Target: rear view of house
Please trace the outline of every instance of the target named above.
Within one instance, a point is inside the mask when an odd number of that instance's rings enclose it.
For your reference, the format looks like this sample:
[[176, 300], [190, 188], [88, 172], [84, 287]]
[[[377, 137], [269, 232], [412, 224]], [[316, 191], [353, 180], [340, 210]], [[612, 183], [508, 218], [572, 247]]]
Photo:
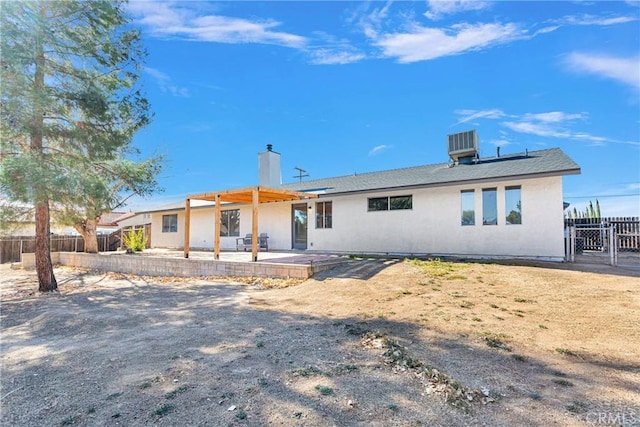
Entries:
[[[324, 252], [505, 258], [524, 258], [562, 260], [564, 256], [562, 176], [580, 173], [580, 167], [558, 148], [485, 158], [479, 158], [477, 134], [471, 131], [447, 137], [450, 162], [285, 184], [280, 183], [280, 155], [269, 146], [259, 157], [260, 186], [249, 189], [216, 191], [188, 197], [188, 208], [182, 203], [152, 211], [152, 241], [156, 247], [184, 248], [186, 235], [191, 248], [212, 249], [219, 232], [219, 249], [235, 251], [237, 238], [256, 231], [269, 234], [269, 250], [302, 250]], [[220, 202], [220, 226], [215, 226], [215, 194]], [[249, 196], [224, 199], [225, 195], [249, 193], [257, 194], [254, 199]]]

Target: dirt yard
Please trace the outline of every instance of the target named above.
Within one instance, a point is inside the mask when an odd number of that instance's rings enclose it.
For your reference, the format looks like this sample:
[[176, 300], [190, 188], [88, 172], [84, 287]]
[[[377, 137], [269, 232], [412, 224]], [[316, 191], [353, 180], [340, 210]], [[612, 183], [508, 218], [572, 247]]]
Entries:
[[640, 280], [638, 270], [602, 268], [599, 272], [570, 271], [556, 267], [386, 260], [354, 260], [349, 264], [307, 281], [250, 280], [142, 278], [57, 267], [59, 294], [38, 295], [35, 273], [0, 266], [1, 334], [1, 424], [6, 426], [117, 425], [245, 425], [482, 426], [509, 426], [640, 425]]

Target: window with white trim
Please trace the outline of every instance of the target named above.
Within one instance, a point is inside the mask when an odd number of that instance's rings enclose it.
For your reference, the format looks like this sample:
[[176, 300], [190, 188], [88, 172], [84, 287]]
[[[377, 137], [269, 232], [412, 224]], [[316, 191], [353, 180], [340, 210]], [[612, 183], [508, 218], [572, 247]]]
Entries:
[[522, 187], [518, 186], [505, 187], [505, 220], [507, 225], [522, 224], [522, 215], [521, 192], [521, 188]]
[[475, 225], [475, 194], [474, 190], [461, 190], [461, 226], [471, 226]]
[[495, 188], [482, 189], [482, 203], [483, 221], [483, 225], [498, 225], [497, 216], [497, 189]]

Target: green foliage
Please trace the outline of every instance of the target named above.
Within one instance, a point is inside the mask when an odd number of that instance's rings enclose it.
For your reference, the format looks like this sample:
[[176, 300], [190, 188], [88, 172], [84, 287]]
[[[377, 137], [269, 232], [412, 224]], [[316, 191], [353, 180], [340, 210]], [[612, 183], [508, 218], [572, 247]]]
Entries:
[[416, 259], [411, 259], [405, 260], [414, 266], [419, 268], [430, 277], [437, 278], [445, 278], [456, 271], [467, 266], [463, 263], [455, 263], [443, 261], [437, 258], [424, 261]]
[[148, 242], [148, 236], [144, 235], [144, 229], [140, 229], [136, 231], [132, 230], [128, 232], [123, 235], [123, 243], [126, 248], [131, 250], [135, 252], [143, 251], [145, 249]]
[[598, 198], [596, 199], [595, 206], [591, 200], [584, 211], [579, 211], [575, 206], [571, 212], [571, 210], [567, 211], [567, 218], [572, 219], [595, 218], [601, 218], [601, 212]]
[[325, 396], [332, 395], [334, 392], [334, 390], [330, 387], [322, 385], [316, 385], [315, 388], [321, 395]]
[[[142, 94], [139, 78], [146, 53], [140, 42], [140, 33], [132, 27], [123, 1], [39, 1], [3, 2], [0, 15], [2, 66], [0, 70], [1, 89], [0, 118], [0, 195], [12, 201], [33, 206], [44, 203], [50, 205], [61, 223], [80, 225], [122, 205], [133, 195], [150, 195], [158, 187], [155, 178], [161, 169], [162, 158], [158, 156], [142, 161], [132, 143], [132, 136], [151, 121], [149, 102]], [[49, 221], [48, 214], [42, 219]]]

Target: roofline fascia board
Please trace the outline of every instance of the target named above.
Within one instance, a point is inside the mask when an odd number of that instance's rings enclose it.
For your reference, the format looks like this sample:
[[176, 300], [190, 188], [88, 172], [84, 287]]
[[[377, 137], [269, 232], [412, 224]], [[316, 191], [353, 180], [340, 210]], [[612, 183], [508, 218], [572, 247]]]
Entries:
[[488, 182], [499, 182], [508, 181], [516, 179], [529, 179], [570, 175], [577, 175], [581, 173], [580, 168], [568, 170], [542, 173], [517, 175], [494, 178], [486, 178], [470, 180], [452, 181], [439, 183], [425, 184], [416, 184], [404, 186], [387, 187], [381, 188], [349, 191], [325, 193], [320, 193], [318, 197], [325, 198], [341, 195], [360, 194], [367, 194], [388, 191], [397, 191], [428, 188], [448, 187], [452, 186], [480, 184]]

